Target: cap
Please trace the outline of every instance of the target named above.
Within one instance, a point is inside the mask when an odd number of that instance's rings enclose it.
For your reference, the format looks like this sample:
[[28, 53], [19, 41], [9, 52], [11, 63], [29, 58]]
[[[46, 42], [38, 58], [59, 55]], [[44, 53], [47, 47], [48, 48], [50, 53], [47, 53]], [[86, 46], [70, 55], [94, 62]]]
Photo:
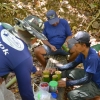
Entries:
[[89, 43], [90, 41], [90, 36], [87, 32], [83, 31], [80, 31], [76, 33], [75, 37], [71, 38], [73, 39], [68, 40], [68, 46], [70, 50], [74, 45], [74, 44], [79, 43]]
[[57, 22], [59, 22], [59, 19], [55, 11], [53, 10], [49, 10], [46, 15], [46, 16], [48, 20], [51, 25]]

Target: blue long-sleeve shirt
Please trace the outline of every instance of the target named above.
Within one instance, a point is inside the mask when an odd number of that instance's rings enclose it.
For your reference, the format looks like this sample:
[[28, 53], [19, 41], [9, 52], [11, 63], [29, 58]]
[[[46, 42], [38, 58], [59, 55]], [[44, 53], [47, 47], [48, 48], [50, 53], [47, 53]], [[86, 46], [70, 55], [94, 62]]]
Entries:
[[15, 74], [17, 79], [20, 95], [21, 93], [22, 100], [34, 100], [34, 95], [32, 90], [31, 81], [31, 76], [30, 78], [31, 72], [36, 72], [36, 68], [33, 66], [33, 62], [32, 57], [29, 51], [27, 46], [22, 40], [18, 38], [13, 35], [3, 27], [1, 23], [0, 24], [0, 76], [3, 76], [7, 74], [12, 71], [16, 73]]
[[88, 55], [85, 59], [84, 55], [81, 53], [79, 54], [77, 58], [76, 58], [74, 62], [69, 63], [61, 67], [58, 66], [58, 69], [61, 70], [66, 70], [71, 68], [75, 68], [78, 64], [83, 63], [84, 67], [84, 71], [85, 73], [84, 77], [78, 80], [69, 81], [65, 84], [69, 86], [76, 85], [80, 85], [81, 83], [81, 85], [89, 82], [92, 81], [100, 88], [100, 77], [99, 79], [100, 75], [100, 59], [97, 54], [95, 50], [91, 48], [89, 48]]
[[[87, 83], [91, 80], [92, 76], [92, 74], [90, 73], [85, 73], [84, 77], [80, 79], [76, 80], [71, 80], [66, 82], [66, 86], [80, 85]], [[63, 65], [65, 66], [59, 67], [58, 65], [58, 69], [62, 71], [64, 70], [71, 69], [75, 68], [79, 63], [78, 63], [74, 61], [72, 62], [71, 62], [67, 64]]]

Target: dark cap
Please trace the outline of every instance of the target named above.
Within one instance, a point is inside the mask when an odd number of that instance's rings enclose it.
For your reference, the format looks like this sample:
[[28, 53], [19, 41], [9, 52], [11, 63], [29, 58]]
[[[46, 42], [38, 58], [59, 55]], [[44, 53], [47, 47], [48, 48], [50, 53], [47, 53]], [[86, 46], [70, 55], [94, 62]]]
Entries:
[[53, 10], [49, 10], [46, 15], [46, 16], [48, 20], [51, 25], [57, 22], [59, 22], [59, 19], [55, 11]]
[[90, 35], [86, 32], [84, 31], [80, 31], [76, 33], [75, 37], [71, 38], [73, 39], [68, 40], [69, 49], [70, 48], [71, 48], [75, 45], [73, 44], [80, 43], [90, 43]]

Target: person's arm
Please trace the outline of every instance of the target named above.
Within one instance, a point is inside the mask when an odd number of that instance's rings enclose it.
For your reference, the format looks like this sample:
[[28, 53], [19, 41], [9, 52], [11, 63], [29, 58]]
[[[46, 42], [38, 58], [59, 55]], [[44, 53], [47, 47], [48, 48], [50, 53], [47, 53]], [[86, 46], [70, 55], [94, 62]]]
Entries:
[[42, 40], [43, 43], [51, 48], [52, 51], [56, 51], [57, 50], [55, 46], [51, 45], [47, 40]]
[[94, 74], [86, 72], [84, 77], [80, 79], [76, 80], [71, 80], [66, 82], [66, 86], [67, 86], [80, 85], [85, 84], [91, 81], [91, 79], [93, 75]]
[[51, 47], [51, 45], [48, 40], [42, 40], [43, 43], [48, 46]]
[[56, 68], [59, 70], [64, 71], [62, 70], [72, 69], [76, 67], [79, 63], [74, 61], [72, 62], [71, 62], [62, 66], [63, 65], [56, 64]]
[[[45, 21], [44, 26], [43, 32], [42, 35], [43, 33], [46, 37], [48, 39], [47, 33], [46, 30], [46, 23]], [[48, 46], [51, 47], [51, 45], [48, 40], [44, 40], [42, 40], [43, 43]]]
[[70, 39], [72, 38], [72, 34], [70, 26], [68, 22], [67, 21], [66, 19], [64, 22], [65, 29], [67, 30], [65, 30], [67, 38], [66, 37], [66, 42]]
[[70, 38], [71, 40], [72, 36], [68, 36], [66, 39], [66, 43]]
[[[55, 46], [51, 45], [48, 40], [44, 40], [42, 40], [43, 43], [51, 48], [52, 51], [56, 51], [57, 50]], [[44, 26], [43, 32], [42, 35], [43, 33], [46, 37], [48, 39], [47, 33], [46, 30], [46, 23], [45, 21]]]
[[34, 65], [32, 68], [32, 73], [36, 73], [37, 71], [36, 67]]

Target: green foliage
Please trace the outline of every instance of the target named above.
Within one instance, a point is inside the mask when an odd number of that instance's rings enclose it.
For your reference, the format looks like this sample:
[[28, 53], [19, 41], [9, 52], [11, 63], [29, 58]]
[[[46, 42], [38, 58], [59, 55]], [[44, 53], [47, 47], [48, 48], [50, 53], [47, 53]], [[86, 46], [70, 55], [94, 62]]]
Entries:
[[[20, 19], [24, 19], [27, 15], [34, 15], [38, 16], [43, 20], [45, 21], [46, 19], [45, 14], [48, 10], [53, 9], [56, 11], [59, 16], [59, 17], [67, 19], [70, 23], [71, 28], [73, 33], [74, 33], [78, 30], [84, 30], [88, 28], [88, 31], [93, 31], [95, 27], [92, 25], [91, 25], [88, 27], [88, 24], [93, 20], [94, 20], [96, 16], [98, 13], [99, 8], [100, 10], [100, 1], [98, 0], [0, 0], [0, 21], [3, 22], [7, 22], [11, 24], [12, 25], [14, 24], [14, 20], [12, 20], [16, 17]], [[98, 27], [100, 24], [100, 16], [98, 16], [95, 21], [99, 22], [98, 23]], [[96, 26], [96, 30], [99, 32], [100, 32], [98, 28]]]

